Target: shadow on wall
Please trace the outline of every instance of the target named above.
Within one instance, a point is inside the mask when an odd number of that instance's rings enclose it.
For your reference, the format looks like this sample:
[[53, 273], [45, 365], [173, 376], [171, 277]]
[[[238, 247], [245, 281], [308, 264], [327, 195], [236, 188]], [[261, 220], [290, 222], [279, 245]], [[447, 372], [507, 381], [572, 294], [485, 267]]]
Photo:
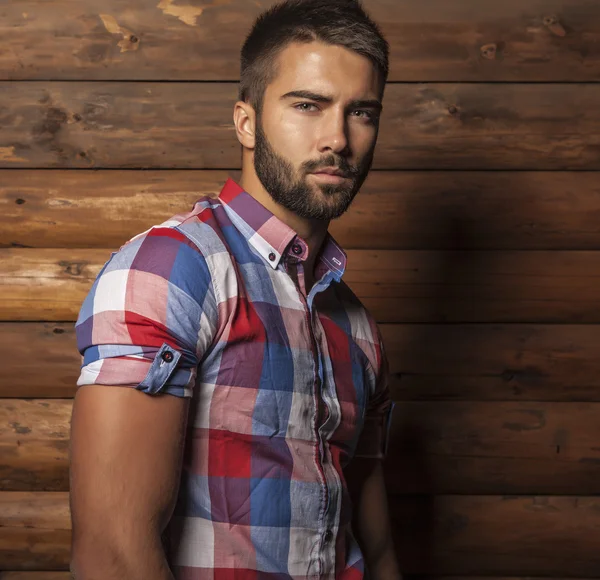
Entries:
[[[477, 195], [477, 190], [463, 196], [460, 191], [460, 176], [454, 175], [448, 193], [457, 203], [445, 203], [439, 212], [414, 217], [421, 222], [429, 220], [427, 239], [415, 241], [411, 248], [432, 249], [431, 239], [437, 240], [439, 247], [433, 249], [433, 270], [425, 276], [426, 292], [417, 284], [405, 293], [420, 296], [427, 305], [410, 323], [402, 323], [404, 313], [411, 311], [399, 301], [399, 309], [404, 311], [397, 326], [387, 332], [386, 347], [398, 360], [390, 359], [392, 396], [396, 402], [388, 457], [385, 463], [385, 473], [398, 556], [404, 574], [478, 574], [498, 572], [497, 562], [486, 562], [484, 553], [468, 558], [455, 551], [464, 537], [478, 534], [470, 525], [468, 513], [453, 511], [441, 496], [445, 494], [467, 495], [513, 493], [520, 483], [507, 481], [503, 473], [485, 473], [482, 467], [495, 453], [477, 430], [459, 429], [453, 434], [447, 430], [461, 423], [460, 412], [450, 401], [462, 401], [462, 410], [478, 402], [527, 399], [527, 372], [520, 378], [526, 386], [516, 388], [513, 375], [501, 365], [511, 364], [506, 354], [516, 352], [522, 345], [498, 339], [499, 329], [490, 322], [525, 322], [519, 301], [523, 294], [518, 277], [501, 279], [500, 288], [496, 283], [506, 265], [501, 251], [471, 251], [491, 248], [486, 231], [502, 232], [488, 203], [478, 220], [476, 202], [468, 207], [461, 207], [461, 201]], [[542, 371], [529, 368], [532, 384], [539, 390]], [[465, 172], [465, 187], [472, 188], [474, 183]], [[504, 239], [497, 249], [512, 247]], [[481, 461], [471, 461], [474, 456], [486, 455]], [[506, 351], [497, 353], [499, 341]], [[530, 198], [527, 213], [534, 208]], [[477, 178], [479, 188], [486, 180]], [[424, 183], [423, 190], [430, 190], [431, 186]], [[424, 172], [421, 179], [428, 180], [428, 174]], [[433, 222], [437, 231], [432, 238]], [[496, 179], [490, 171], [489, 180]]]

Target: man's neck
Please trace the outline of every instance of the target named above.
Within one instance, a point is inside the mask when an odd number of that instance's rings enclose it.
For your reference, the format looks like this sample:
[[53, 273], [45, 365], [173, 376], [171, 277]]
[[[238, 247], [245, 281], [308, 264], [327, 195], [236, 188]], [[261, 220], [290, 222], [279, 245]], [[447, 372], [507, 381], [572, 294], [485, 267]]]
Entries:
[[309, 250], [309, 257], [305, 264], [306, 271], [310, 273], [311, 279], [318, 253], [327, 234], [327, 229], [330, 221], [305, 219], [277, 203], [273, 199], [265, 189], [260, 181], [254, 172], [250, 173], [242, 171], [239, 185], [248, 193], [271, 212], [280, 220], [291, 228], [307, 243]]

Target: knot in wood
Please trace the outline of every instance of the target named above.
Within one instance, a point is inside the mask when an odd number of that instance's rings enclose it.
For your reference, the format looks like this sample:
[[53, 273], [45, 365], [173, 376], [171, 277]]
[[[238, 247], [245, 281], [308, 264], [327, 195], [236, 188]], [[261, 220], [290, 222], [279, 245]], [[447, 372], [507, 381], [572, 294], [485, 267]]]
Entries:
[[64, 261], [60, 261], [59, 265], [65, 268], [66, 273], [73, 276], [77, 276], [81, 275], [84, 264], [80, 263]]
[[566, 30], [560, 22], [558, 16], [550, 15], [552, 16], [547, 16], [543, 19], [543, 23], [551, 32], [557, 36], [562, 37], [566, 36]]
[[486, 44], [481, 47], [481, 55], [485, 58], [491, 60], [495, 60], [498, 48], [497, 44], [492, 43], [490, 44]]

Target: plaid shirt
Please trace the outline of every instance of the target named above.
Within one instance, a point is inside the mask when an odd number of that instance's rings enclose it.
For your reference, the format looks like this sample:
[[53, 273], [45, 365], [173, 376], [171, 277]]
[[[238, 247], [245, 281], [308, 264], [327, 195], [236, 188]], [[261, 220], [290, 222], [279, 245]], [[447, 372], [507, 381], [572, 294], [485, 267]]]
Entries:
[[383, 458], [386, 453], [392, 406], [387, 385], [387, 366], [378, 329], [373, 319], [341, 279], [347, 257], [328, 233], [315, 267], [315, 283], [307, 296], [304, 285], [303, 264], [309, 254], [306, 242], [230, 179], [218, 198], [200, 198], [189, 213], [178, 215], [128, 240], [103, 266], [82, 306], [76, 325], [78, 348], [84, 359], [77, 384], [128, 385], [150, 395], [168, 394], [192, 398], [177, 505], [168, 528], [167, 554], [175, 578], [189, 580], [287, 578], [363, 579], [365, 565], [362, 554], [351, 528], [351, 505], [343, 469], [353, 457]]

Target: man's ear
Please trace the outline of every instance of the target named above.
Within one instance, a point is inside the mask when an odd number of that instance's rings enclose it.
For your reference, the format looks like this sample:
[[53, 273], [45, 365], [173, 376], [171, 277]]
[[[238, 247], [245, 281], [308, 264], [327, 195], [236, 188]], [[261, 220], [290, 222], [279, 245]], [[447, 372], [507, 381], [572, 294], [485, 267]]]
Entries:
[[254, 149], [255, 143], [256, 113], [254, 109], [249, 103], [242, 101], [237, 101], [234, 107], [233, 120], [238, 140], [244, 148], [250, 149]]

